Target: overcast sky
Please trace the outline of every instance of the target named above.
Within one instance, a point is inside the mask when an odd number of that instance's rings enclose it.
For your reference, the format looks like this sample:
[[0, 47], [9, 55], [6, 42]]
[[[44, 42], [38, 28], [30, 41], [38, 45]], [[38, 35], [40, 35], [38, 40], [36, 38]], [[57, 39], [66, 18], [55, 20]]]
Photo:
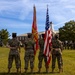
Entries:
[[16, 32], [18, 35], [26, 33], [31, 32], [32, 27], [33, 15], [33, 8], [34, 4], [36, 6], [37, 22], [38, 32], [43, 31], [45, 31], [46, 13], [47, 9], [47, 5], [48, 5], [49, 13], [49, 20], [53, 22], [54, 28], [54, 30], [59, 30], [57, 29], [63, 26], [65, 22], [67, 22], [71, 20], [75, 20], [75, 0], [0, 0], [0, 30], [3, 29], [7, 29], [11, 35], [12, 32]]

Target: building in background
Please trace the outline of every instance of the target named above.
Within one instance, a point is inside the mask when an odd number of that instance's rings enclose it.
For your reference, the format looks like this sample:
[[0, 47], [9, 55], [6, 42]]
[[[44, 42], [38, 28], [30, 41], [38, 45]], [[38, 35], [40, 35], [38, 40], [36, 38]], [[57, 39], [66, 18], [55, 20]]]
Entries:
[[[19, 35], [18, 34], [17, 39], [23, 43], [26, 39], [27, 37], [27, 33], [23, 34]], [[51, 26], [53, 37], [54, 35], [59, 33], [59, 31], [55, 31], [53, 25], [53, 23], [51, 21], [50, 24]], [[39, 38], [41, 38], [41, 34], [45, 33], [45, 31], [40, 31], [42, 32], [38, 32]]]
[[[24, 41], [27, 37], [27, 33], [19, 35], [18, 34], [17, 39], [20, 41]], [[41, 34], [46, 33], [43, 31], [38, 33], [40, 39], [41, 35]], [[59, 33], [59, 31], [54, 31], [53, 34], [54, 35]]]

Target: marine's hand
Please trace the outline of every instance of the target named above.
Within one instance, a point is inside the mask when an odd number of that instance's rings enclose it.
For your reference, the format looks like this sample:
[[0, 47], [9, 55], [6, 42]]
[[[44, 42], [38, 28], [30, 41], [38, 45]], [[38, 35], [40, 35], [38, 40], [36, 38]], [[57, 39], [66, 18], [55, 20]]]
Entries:
[[19, 53], [21, 53], [21, 50], [19, 50]]

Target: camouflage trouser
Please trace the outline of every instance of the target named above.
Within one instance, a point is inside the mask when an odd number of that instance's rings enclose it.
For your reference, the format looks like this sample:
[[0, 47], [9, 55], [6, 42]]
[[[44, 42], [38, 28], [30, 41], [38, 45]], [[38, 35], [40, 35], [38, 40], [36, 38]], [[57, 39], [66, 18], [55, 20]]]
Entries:
[[49, 68], [49, 66], [47, 64], [47, 58], [43, 53], [39, 53], [38, 60], [39, 58], [38, 68], [42, 68], [42, 64], [43, 58], [45, 63], [45, 68]]
[[25, 58], [24, 56], [25, 64], [25, 69], [28, 69], [28, 64], [30, 60], [30, 68], [33, 69], [34, 67], [34, 50], [29, 50], [31, 49], [25, 51]]
[[55, 66], [56, 59], [57, 57], [58, 67], [60, 70], [63, 66], [63, 62], [61, 53], [57, 53], [56, 51], [56, 54], [52, 54], [52, 69], [56, 68], [55, 67]]
[[8, 63], [8, 67], [9, 69], [13, 66], [12, 65], [14, 58], [15, 60], [16, 67], [17, 69], [21, 67], [21, 63], [20, 56], [19, 54], [15, 54], [13, 55], [9, 54]]

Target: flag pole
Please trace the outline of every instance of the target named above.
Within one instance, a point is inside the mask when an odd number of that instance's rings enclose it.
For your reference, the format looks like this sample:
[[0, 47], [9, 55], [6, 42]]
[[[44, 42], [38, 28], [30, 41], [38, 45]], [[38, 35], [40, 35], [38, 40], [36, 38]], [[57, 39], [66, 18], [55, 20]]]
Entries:
[[36, 12], [36, 8], [34, 4], [33, 9], [33, 19], [32, 28], [32, 32], [33, 38], [35, 42], [35, 47], [34, 54], [36, 54], [36, 52], [38, 49], [38, 34], [37, 25]]

